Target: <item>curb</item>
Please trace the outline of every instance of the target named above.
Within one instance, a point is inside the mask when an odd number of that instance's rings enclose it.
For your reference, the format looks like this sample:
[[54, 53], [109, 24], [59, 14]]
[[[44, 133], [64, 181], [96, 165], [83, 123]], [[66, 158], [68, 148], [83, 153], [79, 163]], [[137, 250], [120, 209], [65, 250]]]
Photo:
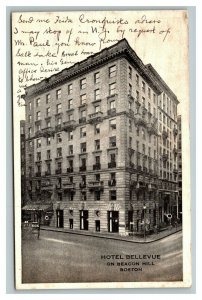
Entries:
[[41, 226], [41, 230], [48, 231], [64, 233], [70, 234], [74, 234], [84, 236], [86, 236], [100, 238], [114, 240], [123, 241], [133, 243], [138, 243], [143, 244], [152, 243], [161, 240], [178, 232], [182, 231], [182, 228], [171, 233], [165, 236], [160, 237], [153, 240], [147, 241], [141, 241], [129, 240], [119, 237], [111, 236], [113, 237], [97, 235], [85, 233], [86, 234], [77, 232], [69, 231], [59, 230], [61, 229], [56, 230], [53, 228], [42, 228]]

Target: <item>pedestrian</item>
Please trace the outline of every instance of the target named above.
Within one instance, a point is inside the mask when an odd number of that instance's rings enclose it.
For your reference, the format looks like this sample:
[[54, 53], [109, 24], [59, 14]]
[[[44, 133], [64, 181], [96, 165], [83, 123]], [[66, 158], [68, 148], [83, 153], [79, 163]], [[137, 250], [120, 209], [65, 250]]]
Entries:
[[38, 240], [40, 236], [40, 222], [38, 222]]

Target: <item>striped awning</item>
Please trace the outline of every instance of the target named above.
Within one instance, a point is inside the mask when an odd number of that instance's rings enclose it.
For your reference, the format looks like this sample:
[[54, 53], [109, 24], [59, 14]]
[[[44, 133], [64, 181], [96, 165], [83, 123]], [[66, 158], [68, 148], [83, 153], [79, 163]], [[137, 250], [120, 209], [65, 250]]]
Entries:
[[52, 204], [29, 204], [25, 205], [22, 209], [22, 210], [27, 211], [52, 211], [53, 209]]

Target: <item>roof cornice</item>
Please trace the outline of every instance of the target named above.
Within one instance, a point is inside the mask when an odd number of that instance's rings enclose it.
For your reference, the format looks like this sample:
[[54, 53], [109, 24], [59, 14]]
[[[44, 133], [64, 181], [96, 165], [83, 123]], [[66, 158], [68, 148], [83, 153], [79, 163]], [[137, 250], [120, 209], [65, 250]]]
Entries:
[[36, 84], [31, 85], [25, 89], [25, 95], [22, 96], [26, 100], [37, 96], [54, 88], [56, 88], [65, 83], [73, 80], [79, 76], [86, 74], [90, 71], [92, 71], [109, 62], [123, 57], [127, 59], [139, 72], [141, 75], [155, 91], [158, 94], [162, 93], [163, 91], [161, 86], [156, 79], [156, 77], [149, 69], [141, 60], [130, 46], [126, 39], [122, 39], [117, 43], [94, 54], [90, 56], [84, 60], [76, 63], [72, 66], [64, 69], [58, 73], [51, 76], [47, 78]]

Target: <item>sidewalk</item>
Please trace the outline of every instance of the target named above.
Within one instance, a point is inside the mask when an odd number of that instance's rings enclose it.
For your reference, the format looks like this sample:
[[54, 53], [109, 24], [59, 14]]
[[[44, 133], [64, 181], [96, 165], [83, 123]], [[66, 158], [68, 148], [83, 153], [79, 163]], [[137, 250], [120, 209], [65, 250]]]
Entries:
[[60, 232], [64, 233], [80, 235], [86, 236], [90, 236], [100, 238], [108, 239], [117, 240], [135, 243], [149, 243], [160, 240], [177, 232], [182, 231], [182, 227], [181, 225], [176, 228], [168, 229], [167, 229], [158, 233], [153, 234], [146, 236], [146, 240], [144, 240], [144, 237], [132, 236], [123, 236], [112, 233], [101, 233], [85, 231], [73, 230], [62, 228], [58, 228], [46, 226], [41, 226], [41, 230], [48, 231]]

